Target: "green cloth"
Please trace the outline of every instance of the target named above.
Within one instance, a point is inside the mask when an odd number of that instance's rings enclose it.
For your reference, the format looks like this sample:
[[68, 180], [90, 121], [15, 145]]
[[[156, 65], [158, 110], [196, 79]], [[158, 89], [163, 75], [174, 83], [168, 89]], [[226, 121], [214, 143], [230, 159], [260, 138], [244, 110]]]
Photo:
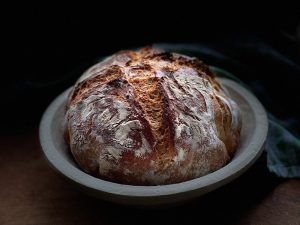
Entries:
[[284, 127], [281, 124], [277, 119], [270, 115], [269, 116], [269, 131], [267, 140], [266, 144], [267, 160], [267, 165], [269, 170], [274, 173], [281, 177], [292, 178], [300, 177], [300, 140], [296, 137], [288, 130]]

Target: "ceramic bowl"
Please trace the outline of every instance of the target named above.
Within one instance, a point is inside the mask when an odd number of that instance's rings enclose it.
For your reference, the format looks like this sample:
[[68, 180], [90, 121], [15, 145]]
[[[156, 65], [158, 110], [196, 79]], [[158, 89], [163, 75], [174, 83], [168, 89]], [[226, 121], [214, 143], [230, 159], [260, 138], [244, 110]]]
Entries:
[[223, 186], [239, 176], [243, 173], [258, 159], [262, 152], [267, 135], [268, 125], [267, 115], [263, 107], [256, 97], [241, 85], [229, 79], [223, 78], [217, 78], [228, 91], [231, 97], [236, 101], [242, 112], [242, 123], [241, 140], [234, 158], [224, 167], [216, 171], [205, 176], [184, 182], [175, 184], [155, 186], [139, 186], [119, 184], [99, 179], [92, 176], [82, 171], [77, 165], [69, 152], [63, 137], [63, 127], [64, 109], [70, 89], [67, 90], [60, 95], [52, 102], [43, 115], [40, 125], [40, 143], [44, 154], [51, 167], [73, 183], [76, 187], [88, 194], [104, 200], [128, 205], [141, 206], [154, 206], [178, 203], [198, 197]]

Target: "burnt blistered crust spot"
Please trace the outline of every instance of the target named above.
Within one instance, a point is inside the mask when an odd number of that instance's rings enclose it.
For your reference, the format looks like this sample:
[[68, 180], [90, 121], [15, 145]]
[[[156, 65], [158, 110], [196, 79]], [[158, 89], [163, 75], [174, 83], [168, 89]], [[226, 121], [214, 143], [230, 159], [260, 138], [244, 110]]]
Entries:
[[174, 61], [174, 57], [173, 54], [172, 54], [168, 52], [161, 52], [159, 53], [150, 54], [144, 58], [146, 59], [150, 59], [154, 60], [153, 59], [158, 61], [160, 60], [167, 61], [171, 62]]
[[[239, 128], [231, 127], [233, 115], [217, 81], [207, 65], [198, 59], [146, 47], [138, 51], [122, 51], [93, 67], [83, 76], [75, 86], [69, 97], [66, 113], [69, 126], [67, 141], [77, 162], [84, 170], [104, 179], [121, 183], [141, 185], [151, 185], [173, 183], [179, 182], [201, 176], [222, 167], [228, 160], [228, 154], [232, 156], [236, 147]], [[74, 135], [75, 131], [81, 134], [89, 134], [81, 136]], [[86, 146], [84, 150], [76, 146]], [[211, 156], [212, 163], [208, 162]]]
[[149, 64], [143, 63], [142, 64], [135, 66], [131, 67], [131, 70], [146, 70], [151, 71], [153, 69]]
[[177, 60], [178, 60], [178, 64], [181, 66], [185, 66], [194, 68], [200, 74], [198, 75], [205, 76], [209, 76], [214, 77], [214, 75], [209, 69], [209, 67], [200, 60], [195, 58], [192, 58], [188, 59], [184, 57], [180, 56], [179, 56]]

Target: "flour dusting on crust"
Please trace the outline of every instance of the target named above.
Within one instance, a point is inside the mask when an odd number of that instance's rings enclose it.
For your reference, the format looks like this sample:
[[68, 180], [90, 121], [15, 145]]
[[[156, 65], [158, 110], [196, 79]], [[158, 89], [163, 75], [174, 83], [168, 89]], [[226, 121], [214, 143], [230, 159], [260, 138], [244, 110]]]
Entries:
[[67, 131], [70, 149], [75, 159], [81, 168], [87, 172], [99, 177], [116, 182], [141, 185], [156, 185], [180, 182], [199, 177], [214, 171], [227, 164], [233, 155], [238, 144], [241, 125], [240, 113], [236, 104], [222, 89], [206, 65], [198, 59], [150, 48], [144, 48], [137, 52], [129, 51], [123, 51], [108, 58], [87, 70], [77, 82], [70, 95], [66, 111]]

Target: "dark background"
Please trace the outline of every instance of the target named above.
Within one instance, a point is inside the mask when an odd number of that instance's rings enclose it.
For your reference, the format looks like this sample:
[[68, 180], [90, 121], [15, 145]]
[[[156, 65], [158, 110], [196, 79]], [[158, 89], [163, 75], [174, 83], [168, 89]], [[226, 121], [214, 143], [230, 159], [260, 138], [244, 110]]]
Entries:
[[1, 6], [1, 14], [1, 37], [2, 68], [0, 94], [1, 100], [0, 125], [0, 224], [169, 224], [193, 224], [197, 221], [202, 224], [207, 221], [211, 224], [299, 224], [300, 179], [283, 179], [268, 171], [266, 154], [263, 154], [253, 167], [242, 176], [229, 184], [189, 204], [176, 208], [154, 211], [133, 209], [105, 203], [79, 193], [56, 174], [47, 164], [42, 155], [38, 134], [38, 126], [42, 114], [51, 101], [60, 93], [73, 84], [83, 71], [102, 57], [122, 49], [138, 47], [153, 43], [197, 43], [202, 49], [201, 58], [209, 64], [221, 67], [231, 72], [249, 85], [267, 109], [280, 119], [296, 133], [299, 129], [299, 98], [300, 54], [299, 7], [293, 6], [287, 1], [280, 1], [280, 8], [274, 9], [274, 2], [265, 8], [251, 0], [251, 5], [243, 1], [243, 7], [231, 6], [223, 7], [218, 4], [208, 7], [199, 1], [197, 6], [186, 2], [173, 2], [163, 7], [162, 3], [146, 2], [142, 1], [135, 3], [135, 7], [130, 10], [116, 1], [113, 6], [104, 5], [100, 0], [98, 6], [78, 6], [74, 9], [74, 2], [69, 7], [44, 5], [31, 7], [26, 0], [25, 7], [15, 2], [10, 11]]
[[269, 8], [258, 10], [253, 10], [246, 5], [240, 9], [232, 8], [228, 10], [211, 7], [192, 5], [184, 7], [175, 3], [177, 9], [156, 5], [152, 8], [145, 3], [138, 9], [127, 10], [120, 5], [111, 7], [105, 6], [99, 6], [79, 7], [75, 10], [68, 7], [33, 7], [25, 10], [21, 7], [7, 18], [8, 42], [4, 42], [9, 48], [12, 63], [9, 67], [9, 72], [4, 77], [9, 80], [3, 83], [0, 93], [2, 97], [2, 116], [3, 132], [14, 132], [38, 125], [41, 116], [47, 105], [62, 91], [73, 84], [83, 71], [94, 63], [99, 58], [123, 49], [138, 47], [155, 43], [200, 43], [205, 49], [201, 58], [209, 64], [221, 67], [231, 72], [250, 85], [268, 110], [288, 124], [296, 132], [299, 125], [299, 105], [300, 47], [299, 10], [294, 6], [285, 7], [275, 10]]

